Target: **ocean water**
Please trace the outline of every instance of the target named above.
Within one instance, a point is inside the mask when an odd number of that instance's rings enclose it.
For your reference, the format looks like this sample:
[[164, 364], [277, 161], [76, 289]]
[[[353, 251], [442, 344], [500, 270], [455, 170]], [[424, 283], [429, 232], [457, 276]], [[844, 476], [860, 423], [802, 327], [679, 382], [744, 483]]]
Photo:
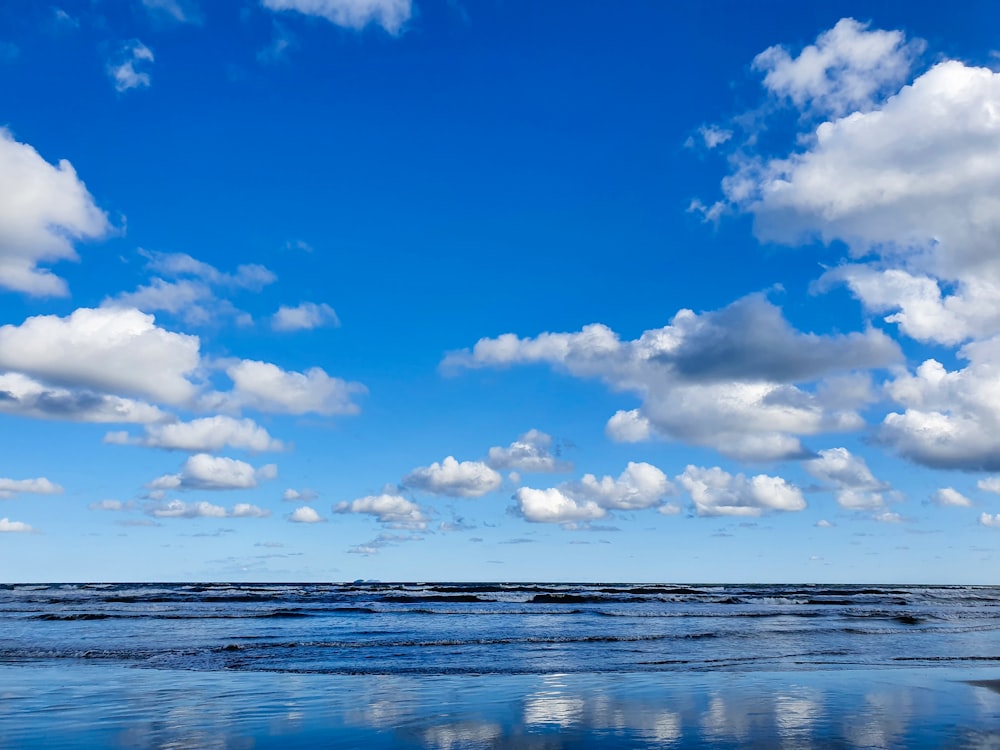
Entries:
[[0, 586], [0, 748], [55, 747], [425, 747], [429, 748], [712, 747], [1000, 747], [1000, 587], [455, 583], [365, 583], [344, 584], [41, 584]]

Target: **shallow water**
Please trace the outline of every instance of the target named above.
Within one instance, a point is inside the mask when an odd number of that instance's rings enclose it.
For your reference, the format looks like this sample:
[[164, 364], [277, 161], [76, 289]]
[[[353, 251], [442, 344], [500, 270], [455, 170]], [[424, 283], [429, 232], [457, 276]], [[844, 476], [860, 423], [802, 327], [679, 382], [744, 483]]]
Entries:
[[1000, 747], [1000, 630], [1000, 589], [984, 587], [747, 586], [482, 584], [333, 584], [327, 585], [56, 584], [0, 587], [0, 748], [260, 748], [273, 747], [552, 748], [727, 747], [800, 748], [933, 747]]
[[1000, 692], [961, 681], [986, 670], [942, 668], [740, 673], [590, 673], [536, 675], [340, 675], [133, 669], [116, 664], [92, 663], [75, 668], [0, 666], [0, 747], [7, 748], [443, 748], [839, 748], [1000, 748]]

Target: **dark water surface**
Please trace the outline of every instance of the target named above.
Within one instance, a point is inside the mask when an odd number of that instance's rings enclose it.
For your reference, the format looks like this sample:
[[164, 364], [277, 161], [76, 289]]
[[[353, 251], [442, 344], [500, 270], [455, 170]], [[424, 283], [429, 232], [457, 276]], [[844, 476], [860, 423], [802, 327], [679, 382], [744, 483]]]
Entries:
[[1000, 747], [1000, 633], [1000, 588], [922, 586], [362, 583], [356, 584], [68, 584], [0, 586], [0, 748], [70, 747], [215, 748], [304, 747], [537, 748], [608, 747], [944, 747]]

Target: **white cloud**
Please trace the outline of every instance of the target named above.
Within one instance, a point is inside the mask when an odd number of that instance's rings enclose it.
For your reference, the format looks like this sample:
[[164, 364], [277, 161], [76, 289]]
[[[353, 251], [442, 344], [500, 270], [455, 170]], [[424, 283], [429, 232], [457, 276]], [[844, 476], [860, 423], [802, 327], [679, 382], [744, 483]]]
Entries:
[[250, 360], [243, 360], [225, 369], [233, 382], [235, 399], [240, 403], [265, 412], [294, 414], [317, 413], [323, 415], [346, 415], [357, 414], [361, 409], [351, 400], [354, 396], [368, 393], [364, 385], [332, 377], [319, 367], [314, 367], [303, 373], [285, 371], [273, 364]]
[[122, 501], [111, 499], [107, 499], [88, 504], [88, 509], [93, 510], [116, 512], [130, 510], [134, 508], [134, 504], [130, 503], [123, 503]]
[[968, 339], [992, 335], [1000, 329], [1000, 311], [994, 302], [1000, 294], [1000, 284], [988, 278], [961, 278], [953, 284], [954, 291], [948, 295], [943, 292], [941, 282], [925, 274], [861, 264], [846, 264], [826, 272], [815, 287], [824, 291], [839, 282], [844, 283], [869, 312], [880, 313], [896, 311], [884, 317], [885, 322], [897, 324], [903, 334], [920, 341], [954, 345]]
[[141, 286], [132, 292], [124, 292], [104, 301], [104, 306], [133, 307], [148, 313], [153, 312], [164, 312], [183, 315], [186, 322], [198, 324], [207, 322], [211, 317], [205, 302], [214, 299], [214, 295], [209, 285], [193, 280], [166, 281], [160, 278], [153, 278], [148, 285]]
[[145, 312], [164, 312], [177, 316], [186, 323], [193, 325], [204, 325], [214, 323], [223, 318], [233, 318], [239, 323], [250, 320], [250, 316], [219, 295], [217, 290], [245, 290], [256, 292], [277, 280], [275, 274], [265, 267], [257, 264], [242, 264], [232, 273], [222, 272], [213, 266], [182, 253], [161, 253], [140, 249], [138, 253], [147, 259], [146, 269], [162, 275], [152, 277], [148, 283], [131, 292], [124, 292], [104, 300], [102, 307], [134, 307]]
[[19, 373], [0, 374], [0, 412], [38, 418], [101, 423], [148, 423], [171, 419], [170, 415], [151, 405], [140, 401], [88, 391], [46, 386], [33, 379]]
[[972, 503], [970, 499], [954, 489], [950, 487], [945, 487], [937, 490], [932, 494], [931, 498], [934, 503], [940, 506], [947, 507], [971, 507]]
[[5, 517], [0, 519], [0, 533], [29, 533], [34, 531], [33, 527], [23, 522], [9, 520], [9, 519]]
[[455, 497], [478, 497], [498, 489], [502, 483], [502, 476], [484, 463], [468, 461], [458, 462], [453, 456], [448, 456], [441, 463], [435, 462], [427, 467], [416, 468], [401, 480], [404, 486], [428, 492], [434, 494]]
[[[611, 436], [626, 439], [656, 434], [710, 447], [741, 460], [795, 458], [806, 454], [796, 435], [858, 429], [864, 424], [856, 409], [861, 403], [847, 403], [844, 390], [825, 389], [822, 378], [856, 369], [886, 366], [902, 359], [898, 345], [880, 331], [824, 336], [794, 331], [777, 308], [761, 295], [750, 295], [721, 310], [702, 314], [682, 309], [665, 328], [645, 331], [638, 340], [622, 341], [608, 327], [594, 323], [575, 333], [546, 333], [524, 340], [512, 334], [478, 341], [473, 349], [450, 353], [440, 365], [445, 372], [461, 369], [544, 363], [580, 378], [599, 378], [616, 391], [631, 391], [644, 399], [638, 411], [617, 413], [606, 428]], [[795, 382], [818, 383], [812, 392], [796, 387]]]
[[980, 517], [979, 522], [982, 526], [994, 527], [1000, 527], [1000, 514], [993, 515], [983, 512]]
[[294, 11], [307, 15], [322, 17], [339, 26], [359, 30], [371, 23], [375, 23], [393, 35], [399, 34], [403, 26], [410, 17], [412, 12], [411, 0], [261, 0], [264, 6], [275, 11]]
[[587, 522], [607, 516], [607, 511], [592, 500], [579, 501], [569, 496], [559, 488], [537, 489], [524, 487], [517, 490], [514, 495], [520, 514], [528, 521], [540, 523], [557, 523], [565, 525], [572, 525], [579, 522]]
[[17, 480], [6, 478], [0, 478], [0, 498], [9, 498], [21, 493], [30, 494], [60, 494], [64, 491], [62, 487], [43, 477], [29, 479]]
[[257, 487], [259, 480], [269, 480], [277, 477], [277, 467], [273, 464], [268, 464], [255, 469], [252, 465], [235, 459], [213, 456], [201, 453], [189, 457], [178, 474], [163, 475], [146, 485], [153, 490], [218, 490], [249, 489]]
[[[673, 493], [673, 487], [661, 470], [647, 463], [630, 462], [617, 479], [607, 475], [599, 478], [592, 474], [585, 474], [581, 480], [563, 483], [557, 487], [545, 489], [519, 488], [514, 495], [520, 514], [528, 521], [572, 525], [605, 517], [609, 510], [638, 510], [656, 506], [668, 495]], [[661, 506], [659, 511], [668, 515], [674, 512], [673, 507]]]
[[170, 332], [155, 325], [153, 317], [133, 309], [81, 308], [64, 318], [51, 315], [30, 317], [19, 326], [9, 325], [0, 326], [0, 367], [20, 372], [55, 385], [144, 396], [172, 404], [188, 403], [195, 395], [196, 387], [188, 378], [200, 366], [199, 339], [195, 336]]
[[1000, 147], [1000, 122], [992, 115], [1000, 105], [1000, 73], [947, 60], [931, 68], [875, 109], [824, 122], [804, 141], [805, 147], [782, 158], [766, 160], [750, 156], [737, 160], [738, 168], [722, 184], [729, 203], [755, 216], [755, 233], [762, 239], [794, 244], [817, 237], [827, 243], [842, 239], [854, 257], [875, 256], [871, 263], [842, 266], [829, 273], [820, 287], [843, 281], [870, 311], [889, 314], [885, 320], [898, 324], [902, 332], [919, 340], [949, 344], [997, 333], [1000, 320], [993, 301], [1000, 290], [1000, 258], [995, 251], [995, 239], [1000, 229], [1000, 164], [994, 157]]
[[339, 327], [340, 321], [332, 307], [324, 303], [319, 304], [304, 302], [295, 307], [281, 306], [271, 319], [272, 328], [277, 331], [309, 330], [325, 326]]
[[[878, 437], [907, 459], [933, 468], [1000, 471], [1000, 408], [994, 383], [1000, 360], [1000, 313], [995, 301], [1000, 295], [1000, 258], [995, 249], [1000, 230], [1000, 117], [1000, 73], [948, 59], [935, 65], [891, 96], [872, 104], [848, 97], [846, 104], [859, 110], [824, 123], [798, 139], [788, 155], [771, 159], [745, 153], [735, 159], [736, 170], [722, 184], [729, 206], [753, 214], [758, 238], [792, 244], [815, 240], [846, 243], [852, 260], [827, 272], [816, 286], [820, 291], [842, 282], [869, 312], [877, 313], [906, 336], [925, 342], [954, 346], [968, 341], [958, 354], [968, 365], [950, 372], [938, 359], [927, 359], [913, 372], [897, 372], [884, 391], [902, 407], [886, 415]], [[881, 37], [886, 49], [903, 49], [900, 35]]]
[[872, 516], [873, 520], [884, 523], [899, 523], [903, 521], [903, 517], [899, 514], [894, 512], [885, 511], [880, 513], [877, 513]]
[[653, 433], [651, 424], [648, 418], [642, 415], [638, 409], [627, 410], [618, 410], [606, 423], [605, 432], [608, 437], [617, 442], [623, 442], [627, 443], [640, 442], [650, 439]]
[[143, 436], [135, 437], [125, 432], [108, 433], [103, 440], [107, 443], [140, 445], [148, 447], [195, 452], [216, 452], [225, 448], [234, 448], [252, 451], [279, 451], [285, 449], [282, 442], [271, 437], [268, 431], [249, 418], [239, 419], [219, 415], [185, 422], [147, 425]]
[[801, 511], [807, 506], [800, 490], [782, 478], [760, 474], [747, 479], [743, 474], [731, 475], [719, 467], [705, 468], [689, 465], [676, 479], [692, 497], [697, 515], [708, 516], [726, 515], [731, 516], [757, 516], [769, 511]]
[[0, 128], [0, 287], [39, 296], [65, 296], [69, 293], [65, 281], [47, 269], [39, 268], [39, 264], [63, 260], [77, 260], [73, 245], [74, 241], [99, 239], [112, 231], [106, 215], [99, 208], [69, 161], [61, 160], [54, 166], [41, 157], [30, 145], [16, 141], [8, 129]]
[[165, 502], [149, 504], [146, 509], [147, 514], [157, 518], [264, 518], [271, 515], [270, 511], [248, 503], [237, 503], [230, 509], [204, 501], [189, 502], [173, 499]]
[[812, 109], [839, 115], [855, 109], [868, 109], [879, 94], [892, 90], [905, 80], [916, 57], [924, 46], [919, 42], [906, 43], [904, 33], [897, 31], [867, 30], [867, 25], [850, 18], [843, 18], [831, 29], [820, 34], [815, 44], [806, 47], [793, 59], [784, 47], [772, 46], [754, 58], [753, 67], [766, 73], [763, 84], [774, 95], [788, 98], [800, 109]]
[[978, 489], [996, 494], [1000, 494], [1000, 476], [992, 476], [981, 479], [977, 482], [977, 487]]
[[887, 413], [878, 436], [909, 460], [936, 468], [1000, 471], [1000, 393], [997, 386], [996, 372], [1000, 362], [1000, 337], [985, 341], [968, 343], [957, 354], [969, 363], [964, 369], [949, 371], [938, 361], [930, 359], [922, 363], [913, 374], [902, 373], [885, 385], [886, 391], [905, 411]]
[[575, 496], [584, 499], [591, 499], [603, 508], [615, 510], [634, 510], [652, 507], [661, 501], [664, 496], [673, 493], [674, 489], [664, 473], [653, 465], [642, 462], [629, 462], [626, 468], [617, 479], [607, 475], [599, 479], [594, 474], [586, 474], [578, 483], [570, 483], [564, 486]]
[[733, 134], [731, 130], [718, 127], [713, 124], [708, 126], [704, 126], [698, 129], [698, 133], [707, 149], [713, 149], [727, 142], [732, 138]]
[[297, 490], [289, 488], [282, 492], [282, 500], [286, 502], [307, 502], [315, 499], [319, 497], [318, 493], [310, 489]]
[[151, 85], [151, 77], [146, 69], [154, 60], [154, 56], [151, 50], [140, 41], [136, 40], [124, 44], [117, 59], [121, 60], [116, 64], [108, 63], [107, 71], [115, 86], [116, 91], [122, 93], [132, 89], [147, 88]]
[[833, 528], [834, 524], [825, 519], [821, 519], [815, 523], [815, 526], [819, 528]]
[[147, 509], [148, 514], [157, 518], [197, 518], [201, 517], [216, 518], [226, 518], [228, 514], [224, 507], [203, 501], [187, 503], [183, 501], [174, 499]]
[[349, 502], [341, 502], [334, 507], [334, 512], [342, 514], [349, 513], [365, 514], [375, 516], [379, 522], [390, 528], [417, 530], [425, 530], [428, 521], [417, 504], [401, 496], [384, 493], [383, 494], [363, 497]]
[[843, 507], [851, 509], [869, 509], [880, 508], [884, 503], [884, 491], [890, 489], [889, 485], [875, 478], [863, 458], [855, 455], [843, 447], [820, 451], [817, 457], [803, 462], [803, 467], [812, 475], [836, 491], [837, 502]]
[[326, 519], [320, 516], [315, 509], [309, 506], [301, 506], [288, 515], [288, 521], [296, 523], [308, 523], [306, 524], [326, 522]]
[[240, 264], [234, 273], [223, 272], [211, 265], [183, 253], [167, 253], [145, 250], [139, 252], [148, 260], [147, 269], [170, 278], [191, 278], [200, 280], [214, 285], [258, 291], [277, 280], [276, 274], [260, 264]]
[[884, 507], [885, 502], [885, 498], [882, 493], [861, 490], [850, 488], [839, 490], [836, 494], [836, 498], [839, 505], [846, 509], [856, 511], [868, 510], [875, 511]]
[[571, 462], [559, 460], [552, 452], [553, 440], [551, 436], [534, 428], [521, 435], [506, 448], [496, 446], [489, 449], [487, 463], [495, 470], [513, 470], [530, 473], [551, 473], [572, 471], [573, 466]]
[[236, 518], [263, 518], [271, 515], [271, 511], [252, 504], [244, 503], [238, 503], [233, 506], [230, 516]]

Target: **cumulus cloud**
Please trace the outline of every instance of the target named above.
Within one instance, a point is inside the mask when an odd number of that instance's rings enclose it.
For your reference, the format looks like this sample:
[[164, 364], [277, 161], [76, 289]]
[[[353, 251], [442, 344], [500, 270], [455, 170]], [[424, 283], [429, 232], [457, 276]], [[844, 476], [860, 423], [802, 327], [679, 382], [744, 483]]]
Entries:
[[627, 443], [647, 441], [654, 433], [649, 419], [641, 414], [638, 409], [626, 410], [618, 410], [606, 423], [605, 432], [608, 437], [617, 442], [623, 442]]
[[873, 520], [883, 523], [901, 523], [904, 519], [899, 513], [887, 511], [876, 513], [872, 516]]
[[574, 495], [587, 499], [592, 499], [603, 508], [615, 510], [634, 510], [652, 507], [657, 504], [667, 495], [673, 493], [673, 487], [663, 472], [653, 465], [642, 462], [629, 462], [625, 470], [616, 479], [606, 475], [599, 479], [593, 474], [586, 474], [579, 482], [566, 485]]
[[556, 523], [566, 525], [571, 525], [581, 522], [587, 522], [607, 516], [607, 510], [592, 500], [578, 500], [568, 495], [561, 488], [536, 489], [524, 487], [518, 489], [514, 495], [520, 514], [528, 521], [542, 523]]
[[265, 412], [295, 414], [315, 413], [323, 415], [346, 415], [357, 414], [361, 408], [351, 400], [356, 396], [367, 393], [367, 388], [360, 383], [347, 381], [329, 376], [322, 368], [314, 367], [302, 373], [286, 371], [273, 364], [254, 360], [243, 360], [225, 369], [234, 384], [234, 398], [239, 403]]
[[301, 14], [320, 17], [342, 27], [359, 30], [373, 23], [380, 26], [391, 35], [398, 35], [412, 14], [412, 0], [261, 0], [264, 7], [274, 11], [295, 11]]
[[385, 493], [378, 495], [367, 496], [348, 502], [341, 502], [334, 507], [333, 511], [340, 514], [353, 513], [370, 515], [389, 528], [399, 529], [422, 530], [426, 529], [427, 519], [417, 504], [399, 495]]
[[151, 85], [151, 79], [148, 68], [154, 60], [154, 55], [148, 47], [138, 40], [134, 40], [122, 46], [116, 63], [108, 62], [107, 71], [113, 82], [117, 92], [122, 93], [132, 89], [147, 88]]
[[199, 340], [196, 336], [171, 332], [156, 326], [153, 317], [134, 309], [80, 308], [67, 317], [48, 315], [30, 317], [19, 326], [9, 325], [0, 326], [0, 368], [16, 371], [54, 385], [142, 396], [172, 404], [188, 403], [196, 393], [196, 387], [189, 379], [200, 365]]
[[47, 162], [32, 146], [16, 141], [8, 129], [0, 128], [0, 287], [38, 296], [67, 296], [68, 290], [65, 280], [38, 265], [63, 260], [77, 260], [73, 242], [103, 238], [112, 230], [106, 214], [99, 208], [70, 163], [64, 159], [55, 166]]
[[977, 484], [978, 489], [996, 494], [1000, 494], [1000, 476], [993, 476], [978, 480]]
[[883, 492], [890, 489], [889, 485], [875, 478], [862, 457], [854, 455], [844, 447], [819, 451], [818, 457], [803, 462], [803, 467], [813, 476], [835, 491], [838, 504], [849, 509], [875, 509], [883, 506], [885, 499]]
[[831, 118], [815, 127], [804, 119], [805, 130], [782, 155], [755, 154], [751, 142], [732, 157], [733, 171], [722, 183], [726, 208], [752, 214], [755, 234], [762, 240], [794, 245], [813, 241], [845, 243], [849, 257], [823, 275], [814, 289], [821, 292], [842, 284], [859, 300], [867, 313], [879, 315], [904, 335], [921, 342], [962, 347], [956, 354], [968, 364], [950, 371], [939, 359], [927, 359], [913, 371], [896, 371], [883, 391], [899, 405], [886, 416], [877, 437], [905, 458], [933, 468], [985, 471], [1000, 470], [1000, 410], [992, 388], [1000, 358], [1000, 257], [995, 250], [1000, 231], [1000, 118], [1000, 72], [943, 59], [902, 86], [919, 44], [908, 43], [900, 32], [871, 31], [846, 18], [795, 59], [779, 48], [768, 49], [756, 62], [765, 75], [765, 88], [803, 108]]
[[62, 487], [43, 477], [29, 479], [17, 480], [6, 478], [0, 478], [0, 498], [10, 498], [18, 494], [60, 494], [64, 491]]
[[912, 373], [902, 373], [885, 385], [886, 393], [903, 408], [904, 412], [892, 411], [885, 416], [879, 435], [880, 439], [910, 461], [936, 468], [990, 471], [1000, 471], [1000, 402], [996, 394], [996, 373], [1000, 363], [1000, 337], [970, 343], [959, 349], [958, 356], [969, 362], [965, 368], [949, 372], [937, 359], [926, 360]]
[[561, 460], [552, 452], [553, 440], [551, 436], [534, 428], [521, 435], [506, 448], [496, 446], [489, 449], [487, 463], [495, 470], [512, 470], [529, 473], [554, 473], [571, 471], [573, 467], [571, 462]]
[[774, 96], [787, 97], [797, 108], [838, 115], [854, 110], [871, 108], [879, 95], [895, 90], [907, 78], [916, 56], [924, 49], [920, 41], [908, 42], [901, 31], [868, 30], [868, 26], [850, 18], [843, 18], [831, 29], [820, 34], [815, 43], [804, 48], [794, 59], [782, 45], [772, 46], [754, 58], [753, 67], [765, 73], [763, 84]]
[[[796, 332], [764, 295], [750, 295], [719, 311], [700, 314], [681, 309], [667, 327], [645, 331], [637, 340], [623, 341], [606, 326], [594, 323], [575, 333], [546, 333], [524, 340], [511, 333], [477, 342], [473, 349], [449, 353], [441, 364], [444, 371], [541, 363], [580, 378], [599, 378], [616, 391], [629, 391], [642, 397], [642, 405], [634, 412], [618, 412], [610, 421], [606, 431], [617, 439], [638, 439], [655, 434], [713, 448], [741, 460], [795, 458], [807, 455], [797, 436], [822, 432], [858, 429], [864, 424], [856, 410], [862, 403], [847, 403], [844, 391], [833, 392], [823, 387], [823, 378], [858, 369], [888, 366], [902, 359], [898, 345], [879, 330], [825, 336]], [[800, 389], [795, 383], [818, 383], [812, 390]]]
[[444, 495], [454, 497], [478, 497], [498, 489], [502, 483], [502, 477], [485, 463], [469, 461], [458, 462], [454, 457], [448, 456], [441, 463], [435, 462], [428, 467], [416, 468], [401, 480], [404, 486], [438, 495]]
[[304, 302], [295, 307], [281, 306], [271, 319], [272, 328], [277, 331], [309, 330], [325, 326], [339, 327], [340, 321], [333, 308], [324, 303], [319, 304], [308, 302]]
[[1000, 527], [1000, 514], [992, 515], [984, 512], [980, 516], [979, 523], [984, 526], [991, 527]]
[[229, 515], [235, 518], [263, 518], [271, 515], [271, 511], [249, 503], [236, 503], [233, 507]]
[[319, 494], [310, 489], [306, 488], [302, 490], [297, 490], [289, 488], [282, 492], [282, 500], [285, 502], [307, 502], [318, 498]]
[[268, 431], [249, 418], [239, 419], [219, 415], [185, 422], [147, 425], [143, 436], [133, 436], [125, 432], [109, 432], [104, 439], [105, 443], [139, 445], [147, 447], [195, 452], [216, 452], [226, 448], [235, 448], [258, 452], [284, 450], [282, 442], [271, 437]]
[[326, 522], [326, 519], [320, 516], [316, 510], [309, 506], [300, 506], [287, 516], [289, 521], [295, 523], [308, 523], [306, 524]]
[[191, 456], [186, 460], [179, 473], [164, 475], [154, 480], [147, 485], [150, 490], [218, 490], [251, 489], [257, 487], [260, 480], [269, 480], [277, 477], [277, 467], [273, 464], [268, 464], [255, 469], [251, 464], [238, 460], [201, 453]]
[[939, 63], [877, 106], [820, 124], [803, 142], [805, 147], [775, 160], [749, 156], [737, 160], [737, 170], [723, 181], [723, 190], [730, 204], [755, 216], [755, 232], [761, 239], [793, 244], [812, 239], [846, 242], [854, 259], [875, 256], [868, 263], [849, 263], [828, 272], [819, 288], [843, 282], [869, 311], [884, 315], [907, 335], [922, 341], [950, 344], [997, 333], [1000, 317], [993, 302], [1000, 288], [1000, 259], [995, 252], [995, 238], [1000, 227], [1000, 166], [993, 157], [1000, 145], [1000, 124], [992, 114], [1000, 104], [1000, 74], [951, 60]]
[[801, 511], [807, 506], [799, 488], [780, 477], [761, 474], [748, 478], [742, 474], [730, 474], [719, 467], [706, 468], [689, 465], [676, 479], [690, 495], [694, 503], [696, 514], [703, 516], [756, 516], [773, 511]]
[[[545, 489], [519, 488], [514, 495], [518, 512], [528, 521], [572, 525], [605, 517], [609, 511], [617, 510], [624, 511], [644, 509], [658, 505], [668, 495], [674, 492], [673, 486], [661, 470], [648, 463], [629, 462], [625, 470], [616, 478], [606, 475], [600, 478], [592, 474], [586, 474], [580, 481], [566, 482], [557, 487]], [[666, 510], [664, 514], [670, 514], [672, 510]]]
[[16, 521], [12, 521], [5, 517], [0, 519], [0, 533], [30, 533], [34, 531], [33, 527], [24, 522]]
[[971, 507], [972, 503], [971, 500], [953, 488], [949, 487], [937, 489], [932, 495], [930, 499], [937, 505], [944, 507]]
[[148, 423], [169, 420], [171, 416], [154, 406], [144, 402], [112, 395], [102, 394], [87, 390], [74, 390], [58, 387], [50, 387], [19, 373], [0, 374], [0, 412], [36, 418], [99, 423]]

